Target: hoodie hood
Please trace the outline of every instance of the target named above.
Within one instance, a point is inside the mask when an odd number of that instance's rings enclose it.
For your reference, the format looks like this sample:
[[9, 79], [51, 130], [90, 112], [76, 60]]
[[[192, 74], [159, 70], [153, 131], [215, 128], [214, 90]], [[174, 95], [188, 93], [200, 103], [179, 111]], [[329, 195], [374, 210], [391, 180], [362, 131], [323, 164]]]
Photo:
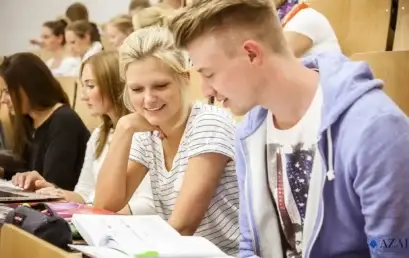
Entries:
[[[352, 62], [344, 55], [334, 52], [305, 57], [302, 61], [303, 65], [308, 68], [318, 70], [320, 74], [320, 84], [323, 94], [322, 120], [320, 129], [320, 133], [322, 133], [332, 126], [338, 119], [351, 105], [368, 92], [374, 89], [378, 89], [383, 87], [383, 83], [380, 79], [375, 79], [370, 68], [366, 62]], [[267, 110], [261, 107], [255, 107], [246, 115], [247, 123], [243, 123], [238, 130], [238, 134], [242, 139], [247, 137], [253, 133], [263, 122], [268, 112]]]

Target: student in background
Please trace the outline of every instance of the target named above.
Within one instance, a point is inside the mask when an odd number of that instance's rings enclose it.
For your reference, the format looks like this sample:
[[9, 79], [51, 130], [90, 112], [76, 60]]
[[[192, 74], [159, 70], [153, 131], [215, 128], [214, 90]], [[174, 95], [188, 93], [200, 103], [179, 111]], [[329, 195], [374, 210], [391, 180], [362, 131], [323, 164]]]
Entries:
[[204, 91], [210, 96], [215, 96], [236, 115], [248, 114], [236, 133], [236, 168], [240, 191], [240, 222], [241, 240], [239, 257], [261, 257], [266, 258], [289, 257], [318, 258], [325, 257], [352, 258], [409, 257], [407, 244], [384, 244], [394, 242], [405, 243], [409, 227], [409, 168], [409, 125], [407, 117], [384, 92], [382, 81], [375, 79], [368, 65], [363, 62], [353, 62], [341, 54], [334, 52], [308, 56], [300, 61], [286, 43], [286, 38], [271, 0], [200, 0], [189, 6], [173, 19], [170, 25], [178, 46], [187, 48], [195, 66], [202, 75]]
[[160, 5], [156, 5], [158, 6], [154, 6], [143, 9], [135, 13], [132, 19], [133, 26], [135, 31], [139, 29], [151, 26], [158, 26], [162, 27], [167, 25], [167, 22], [169, 17], [174, 11], [174, 10], [166, 6]]
[[103, 50], [103, 47], [101, 43], [101, 37], [98, 31], [94, 27], [90, 22], [81, 20], [82, 21], [76, 21], [68, 25], [66, 29], [65, 34], [67, 46], [71, 53], [75, 56], [79, 56], [83, 62], [91, 56]]
[[[93, 132], [88, 142], [83, 165], [79, 179], [74, 191], [64, 190], [56, 187], [39, 174], [31, 174], [25, 178], [25, 183], [38, 190], [38, 192], [62, 197], [66, 201], [71, 201], [81, 203], [93, 203], [95, 189], [97, 177], [102, 163], [107, 153], [114, 129], [119, 118], [129, 113], [122, 101], [121, 96], [124, 88], [124, 84], [119, 75], [119, 68], [118, 55], [117, 51], [110, 51], [108, 52], [101, 52], [92, 56], [83, 63], [80, 72], [80, 77], [82, 84], [82, 100], [86, 102], [92, 114], [101, 117], [103, 124]], [[126, 207], [120, 212], [127, 214], [131, 213], [136, 214], [153, 214], [154, 210], [152, 192], [150, 185], [149, 177], [147, 177], [135, 192], [129, 203], [130, 210]]]
[[290, 47], [293, 51], [296, 57], [301, 57], [312, 54], [317, 54], [329, 51], [341, 52], [338, 40], [331, 25], [325, 16], [312, 8], [308, 4], [301, 0], [274, 0], [277, 10], [277, 14], [280, 20], [284, 30], [284, 35]]
[[[57, 18], [58, 20], [61, 19], [65, 20], [68, 24], [73, 22], [82, 20], [85, 21], [89, 21], [89, 15], [87, 7], [83, 4], [78, 2], [76, 2], [67, 7], [66, 12], [65, 10], [65, 15], [62, 16]], [[33, 39], [29, 41], [31, 42], [30, 43], [34, 45], [37, 45], [42, 48], [44, 47], [44, 42], [40, 39]], [[98, 30], [98, 28], [95, 24], [90, 22], [94, 29]]]
[[130, 16], [126, 15], [120, 15], [111, 19], [105, 26], [105, 31], [108, 37], [109, 42], [111, 46], [117, 49], [121, 46], [123, 42], [126, 38], [128, 36], [133, 32], [133, 28], [132, 19]]
[[82, 20], [89, 21], [89, 13], [87, 7], [83, 4], [79, 2], [76, 2], [68, 6], [65, 12], [65, 16], [69, 21], [70, 23], [73, 22]]
[[156, 212], [183, 236], [196, 234], [207, 238], [229, 255], [235, 255], [238, 250], [239, 233], [238, 226], [238, 192], [235, 171], [233, 137], [236, 124], [229, 113], [215, 106], [188, 101], [189, 79], [187, 55], [182, 51], [175, 48], [173, 37], [167, 29], [158, 27], [150, 27], [136, 31], [127, 38], [120, 50], [120, 65], [126, 84], [124, 95], [125, 106], [134, 113], [123, 117], [119, 120], [107, 155], [103, 163], [97, 182], [95, 201], [95, 206], [112, 211], [118, 211], [126, 204], [148, 173], [150, 174]]
[[44, 50], [48, 51], [51, 54], [52, 58], [46, 61], [47, 66], [49, 67], [52, 72], [54, 76], [75, 76], [81, 63], [79, 58], [72, 57], [68, 57], [66, 52], [64, 48], [66, 42], [65, 39], [65, 29], [67, 25], [66, 21], [62, 19], [54, 21], [48, 21], [43, 24], [42, 33], [41, 37], [42, 39]]
[[148, 0], [131, 0], [129, 6], [128, 11], [129, 9], [129, 15], [132, 17], [135, 13], [136, 12], [140, 10], [151, 6], [150, 1]]
[[174, 9], [178, 9], [184, 6], [185, 5], [185, 1], [183, 0], [163, 0], [162, 3], [163, 4], [168, 6]]
[[46, 180], [64, 189], [72, 190], [77, 183], [85, 155], [86, 143], [91, 135], [77, 114], [70, 108], [68, 98], [58, 81], [54, 78], [51, 72], [41, 59], [32, 53], [18, 53], [4, 59], [0, 67], [0, 82], [1, 102], [6, 104], [13, 114], [14, 141], [13, 154], [20, 159], [26, 162], [26, 166], [19, 171], [24, 173], [17, 173], [5, 167], [2, 172], [4, 178], [9, 180], [12, 176], [13, 183], [26, 189], [30, 189], [24, 180], [26, 176], [35, 173], [42, 175]]

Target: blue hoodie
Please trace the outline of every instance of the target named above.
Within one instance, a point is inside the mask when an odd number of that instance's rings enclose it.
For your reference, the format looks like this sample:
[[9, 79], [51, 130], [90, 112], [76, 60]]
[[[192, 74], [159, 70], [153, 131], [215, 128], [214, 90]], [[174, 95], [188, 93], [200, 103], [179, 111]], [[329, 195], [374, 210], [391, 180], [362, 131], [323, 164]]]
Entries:
[[[383, 82], [374, 78], [366, 62], [352, 62], [341, 54], [327, 53], [316, 56], [310, 56], [303, 60], [305, 66], [312, 69], [318, 69], [320, 74], [320, 84], [323, 94], [322, 120], [318, 137], [318, 148], [323, 161], [322, 173], [310, 180], [310, 187], [303, 233], [303, 258], [324, 258], [409, 257], [409, 125], [406, 116], [382, 90]], [[283, 254], [278, 216], [268, 190], [265, 164], [266, 120], [267, 110], [257, 106], [247, 116], [237, 131], [236, 146], [236, 163], [240, 192], [240, 229], [242, 238], [240, 244], [240, 257], [259, 256], [265, 258], [282, 258]]]

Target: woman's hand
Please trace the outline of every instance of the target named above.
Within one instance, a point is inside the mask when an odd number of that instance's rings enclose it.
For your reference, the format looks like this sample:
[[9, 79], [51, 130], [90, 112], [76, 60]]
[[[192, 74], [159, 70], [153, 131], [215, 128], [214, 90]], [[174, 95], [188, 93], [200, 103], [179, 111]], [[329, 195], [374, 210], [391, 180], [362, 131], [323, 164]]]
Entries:
[[160, 135], [161, 138], [164, 138], [165, 136], [159, 126], [156, 126], [151, 124], [141, 115], [137, 113], [132, 113], [127, 115], [120, 118], [118, 122], [117, 127], [119, 127], [125, 130], [130, 130], [134, 132], [149, 132], [158, 131]]
[[32, 191], [33, 191], [37, 190], [41, 188], [53, 186], [52, 184], [47, 182], [37, 171], [29, 171], [31, 172], [18, 173], [12, 177], [12, 183], [17, 186], [25, 190]]
[[55, 187], [56, 186], [51, 186], [49, 187], [43, 188], [39, 190], [38, 190], [35, 192], [40, 194], [54, 196], [61, 198], [65, 201], [69, 200], [68, 199], [65, 193], [66, 193], [63, 189]]

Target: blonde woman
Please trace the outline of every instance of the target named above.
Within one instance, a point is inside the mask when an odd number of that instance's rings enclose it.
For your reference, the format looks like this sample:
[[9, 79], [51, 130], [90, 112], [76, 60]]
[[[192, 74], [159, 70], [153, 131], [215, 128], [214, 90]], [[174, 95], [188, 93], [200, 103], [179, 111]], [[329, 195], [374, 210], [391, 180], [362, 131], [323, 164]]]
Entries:
[[[83, 165], [78, 182], [75, 187], [74, 191], [63, 190], [54, 186], [39, 175], [31, 174], [26, 178], [26, 182], [35, 186], [40, 193], [58, 195], [68, 201], [72, 201], [80, 203], [93, 203], [94, 193], [97, 177], [102, 163], [108, 150], [115, 126], [119, 118], [124, 115], [129, 113], [120, 98], [125, 84], [120, 79], [119, 72], [118, 55], [117, 51], [110, 51], [108, 52], [101, 52], [91, 57], [82, 64], [80, 72], [80, 77], [82, 84], [82, 98], [87, 104], [92, 115], [99, 116], [102, 118], [103, 124], [93, 132], [88, 142]], [[153, 199], [149, 180], [148, 177], [135, 192], [129, 202], [129, 208], [125, 203], [121, 209], [120, 213], [150, 214], [154, 213]]]
[[151, 26], [166, 26], [167, 24], [168, 17], [174, 12], [174, 10], [164, 5], [158, 5], [142, 9], [136, 12], [135, 13], [132, 18], [132, 21], [134, 29], [135, 30]]
[[131, 0], [128, 8], [128, 12], [130, 16], [133, 16], [135, 13], [136, 12], [144, 8], [150, 7], [151, 5], [151, 4], [149, 0]]
[[118, 211], [128, 202], [133, 193], [149, 173], [150, 177], [156, 212], [182, 235], [200, 235], [211, 241], [227, 254], [234, 255], [238, 252], [239, 231], [238, 226], [238, 191], [235, 171], [233, 142], [235, 127], [235, 123], [230, 114], [218, 107], [192, 102], [187, 99], [189, 87], [189, 77], [187, 55], [175, 47], [173, 37], [167, 29], [154, 26], [136, 31], [127, 38], [120, 50], [120, 64], [126, 84], [124, 92], [124, 103], [133, 113], [123, 117], [119, 120], [107, 155], [103, 163], [97, 183], [95, 202], [95, 206], [112, 211]]
[[133, 32], [133, 28], [132, 19], [130, 16], [126, 15], [120, 15], [113, 18], [106, 24], [105, 29], [106, 35], [108, 36], [108, 40], [111, 46], [115, 48], [119, 48], [122, 44], [125, 39]]

